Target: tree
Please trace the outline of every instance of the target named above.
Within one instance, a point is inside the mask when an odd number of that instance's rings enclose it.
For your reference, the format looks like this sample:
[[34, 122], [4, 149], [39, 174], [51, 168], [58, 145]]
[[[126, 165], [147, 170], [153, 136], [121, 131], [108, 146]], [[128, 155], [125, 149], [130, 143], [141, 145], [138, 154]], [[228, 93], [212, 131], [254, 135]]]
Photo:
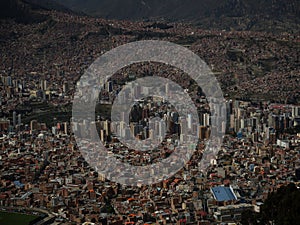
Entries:
[[246, 211], [242, 213], [242, 218], [241, 223], [244, 225], [261, 225], [270, 224], [283, 225], [298, 224], [300, 220], [300, 191], [296, 186], [292, 183], [288, 185], [281, 187], [277, 192], [273, 192], [268, 195], [268, 197], [261, 208], [261, 212], [259, 214], [251, 211]]

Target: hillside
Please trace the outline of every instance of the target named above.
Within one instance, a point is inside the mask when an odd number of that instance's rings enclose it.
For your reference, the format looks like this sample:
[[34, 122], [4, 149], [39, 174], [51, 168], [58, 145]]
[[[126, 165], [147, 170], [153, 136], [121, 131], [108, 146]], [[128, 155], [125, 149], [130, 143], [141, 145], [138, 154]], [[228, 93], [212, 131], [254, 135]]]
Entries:
[[24, 2], [30, 5], [31, 8], [39, 9], [50, 10], [54, 10], [67, 13], [76, 13], [67, 7], [61, 4], [60, 1], [48, 0], [21, 0]]
[[83, 12], [89, 15], [112, 19], [142, 20], [149, 19], [162, 19], [170, 21], [187, 21], [196, 23], [201, 27], [205, 28], [247, 30], [265, 30], [270, 31], [299, 30], [300, 12], [300, 6], [299, 1], [295, 0], [204, 0], [114, 0], [66, 0], [61, 3], [75, 11]]
[[0, 19], [14, 19], [16, 22], [21, 23], [27, 24], [34, 23], [38, 23], [50, 18], [45, 15], [46, 14], [41, 14], [40, 11], [43, 10], [56, 10], [62, 12], [69, 13], [73, 13], [73, 11], [72, 11], [66, 7], [52, 0], [7, 0], [5, 1], [0, 1]]
[[33, 10], [32, 10], [31, 6], [22, 1], [18, 0], [9, 0], [5, 1], [0, 1], [0, 19], [13, 19], [17, 22], [22, 23], [34, 23], [43, 21], [47, 18], [46, 17]]
[[206, 29], [229, 30], [244, 30], [278, 32], [287, 31], [287, 32], [298, 33], [300, 29], [300, 6], [299, 1], [295, 0], [163, 0], [85, 0], [66, 0], [62, 1], [54, 0], [9, 0], [0, 2], [0, 18], [12, 18], [21, 23], [31, 23], [45, 21], [45, 16], [38, 13], [32, 9], [38, 9], [55, 10], [68, 13], [84, 14], [108, 19], [153, 21], [186, 22], [191, 22], [201, 28]]
[[53, 10], [32, 9], [24, 4], [24, 13], [34, 19], [33, 15], [41, 15], [48, 18], [42, 22], [26, 24], [22, 23], [16, 23], [10, 20], [2, 20], [0, 28], [0, 50], [3, 54], [1, 58], [0, 69], [2, 76], [28, 77], [28, 79], [40, 79], [40, 74], [44, 74], [54, 83], [59, 84], [67, 80], [72, 83], [76, 81], [88, 66], [99, 56], [104, 52], [123, 44], [139, 40], [156, 39], [174, 42], [188, 47], [202, 58], [215, 72], [222, 86], [224, 93], [237, 98], [250, 99], [262, 99], [294, 103], [299, 101], [299, 36], [286, 33], [276, 34], [261, 32], [235, 32], [204, 30], [190, 24], [183, 23], [147, 22], [114, 21], [86, 16], [74, 15]]

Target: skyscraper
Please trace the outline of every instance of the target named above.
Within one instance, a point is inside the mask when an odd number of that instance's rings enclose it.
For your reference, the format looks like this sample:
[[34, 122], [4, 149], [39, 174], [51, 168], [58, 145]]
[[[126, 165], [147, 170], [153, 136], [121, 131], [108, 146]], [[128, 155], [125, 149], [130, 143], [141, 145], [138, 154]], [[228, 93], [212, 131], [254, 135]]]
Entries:
[[164, 138], [165, 137], [166, 129], [166, 125], [164, 120], [162, 118], [159, 122], [159, 136], [160, 138]]
[[293, 118], [300, 117], [300, 107], [296, 106], [293, 106], [292, 109], [292, 116]]
[[13, 114], [13, 127], [17, 126], [16, 125], [16, 111], [14, 111]]
[[18, 114], [18, 126], [20, 127], [22, 122], [21, 119], [21, 114]]
[[188, 129], [192, 129], [192, 115], [190, 114], [188, 114], [187, 122], [188, 126]]

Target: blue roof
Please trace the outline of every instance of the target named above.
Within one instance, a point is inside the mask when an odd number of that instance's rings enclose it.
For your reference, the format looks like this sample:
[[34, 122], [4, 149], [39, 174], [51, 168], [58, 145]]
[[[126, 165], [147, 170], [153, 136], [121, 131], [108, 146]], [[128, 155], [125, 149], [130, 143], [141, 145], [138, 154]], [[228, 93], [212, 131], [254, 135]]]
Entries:
[[19, 189], [20, 188], [24, 187], [24, 184], [20, 183], [20, 181], [14, 181], [15, 187], [16, 185]]
[[220, 186], [215, 187], [211, 188], [211, 190], [214, 196], [217, 201], [224, 201], [237, 200], [237, 199], [232, 189], [228, 187]]

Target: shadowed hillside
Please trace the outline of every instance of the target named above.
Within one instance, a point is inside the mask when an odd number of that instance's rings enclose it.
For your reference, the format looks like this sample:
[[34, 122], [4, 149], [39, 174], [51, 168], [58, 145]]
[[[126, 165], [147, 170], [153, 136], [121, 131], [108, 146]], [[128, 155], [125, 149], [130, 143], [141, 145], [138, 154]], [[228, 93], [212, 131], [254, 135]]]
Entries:
[[190, 21], [196, 23], [204, 28], [247, 30], [293, 30], [297, 31], [299, 28], [300, 3], [296, 0], [163, 0], [96, 0], [66, 0], [61, 3], [75, 11], [80, 11], [93, 16], [98, 16], [111, 19], [127, 19], [131, 20], [144, 19], [165, 19], [171, 21]]
[[39, 10], [55, 10], [67, 13], [73, 13], [71, 10], [64, 6], [63, 6], [56, 2], [52, 0], [7, 0], [3, 1], [0, 1], [0, 19], [14, 19], [16, 22], [28, 24], [29, 23], [36, 23], [41, 22], [47, 19], [48, 19], [48, 17], [39, 13]]
[[0, 1], [0, 19], [4, 19], [8, 18], [13, 19], [17, 22], [22, 23], [34, 23], [43, 21], [47, 18], [45, 16], [33, 11], [29, 5], [19, 0], [8, 0], [6, 1]]

